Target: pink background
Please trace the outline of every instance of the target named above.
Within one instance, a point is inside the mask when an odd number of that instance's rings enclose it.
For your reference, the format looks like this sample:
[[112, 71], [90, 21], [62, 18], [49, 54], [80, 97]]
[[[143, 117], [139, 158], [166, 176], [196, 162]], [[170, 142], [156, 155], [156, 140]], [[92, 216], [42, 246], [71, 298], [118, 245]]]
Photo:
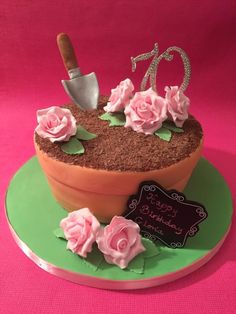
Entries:
[[[147, 64], [139, 65], [136, 73], [131, 73], [130, 57], [152, 49], [154, 42], [158, 41], [161, 52], [170, 46], [176, 45], [188, 52], [192, 66], [192, 77], [190, 85], [186, 93], [191, 99], [191, 111], [202, 123], [205, 133], [205, 149], [204, 154], [221, 172], [230, 186], [235, 204], [236, 190], [235, 184], [236, 166], [235, 82], [236, 48], [236, 4], [234, 0], [214, 1], [170, 1], [166, 0], [126, 1], [63, 0], [57, 1], [2, 0], [0, 4], [0, 73], [1, 77], [0, 92], [0, 195], [1, 199], [0, 222], [0, 313], [138, 313], [235, 313], [236, 301], [236, 252], [235, 247], [236, 227], [234, 222], [229, 236], [224, 245], [214, 259], [196, 272], [175, 282], [159, 287], [139, 291], [119, 292], [100, 290], [74, 284], [55, 277], [41, 270], [20, 251], [11, 237], [4, 215], [4, 195], [11, 177], [24, 162], [34, 154], [32, 139], [33, 131], [36, 125], [35, 113], [37, 109], [69, 101], [61, 86], [60, 80], [67, 77], [55, 43], [56, 34], [60, 32], [68, 32], [73, 40], [83, 72], [95, 71], [98, 77], [102, 93], [108, 93], [121, 80], [129, 76], [134, 81], [137, 89]], [[163, 62], [160, 67], [158, 86], [161, 93], [165, 84], [181, 84], [183, 72], [180, 62], [174, 64]]]

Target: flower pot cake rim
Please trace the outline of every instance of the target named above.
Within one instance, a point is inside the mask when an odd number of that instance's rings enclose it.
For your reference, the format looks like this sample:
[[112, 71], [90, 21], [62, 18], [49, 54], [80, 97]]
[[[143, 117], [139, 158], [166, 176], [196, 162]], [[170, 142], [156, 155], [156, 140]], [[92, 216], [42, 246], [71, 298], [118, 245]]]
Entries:
[[[110, 194], [117, 195], [131, 195], [141, 182], [153, 180], [167, 188], [172, 186], [179, 181], [191, 174], [200, 157], [203, 144], [203, 140], [201, 140], [199, 147], [188, 157], [180, 161], [173, 165], [160, 169], [140, 172], [120, 171], [114, 171], [84, 167], [79, 165], [67, 164], [48, 155], [40, 149], [35, 142], [35, 147], [39, 161], [47, 177], [52, 177], [55, 181], [55, 179], [62, 184], [66, 184], [72, 188], [75, 187], [82, 191], [89, 192], [93, 192], [101, 194]], [[114, 182], [118, 182], [115, 185]]]

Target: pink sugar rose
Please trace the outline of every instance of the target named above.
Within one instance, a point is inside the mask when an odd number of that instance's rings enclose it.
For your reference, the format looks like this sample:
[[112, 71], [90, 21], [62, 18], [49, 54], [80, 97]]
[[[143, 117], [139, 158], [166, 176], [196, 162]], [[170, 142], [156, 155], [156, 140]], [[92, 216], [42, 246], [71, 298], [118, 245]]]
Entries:
[[67, 249], [71, 250], [72, 252], [77, 254], [83, 257], [87, 257], [87, 252], [91, 252], [93, 243], [95, 242], [97, 233], [100, 228], [100, 224], [96, 218], [92, 214], [88, 208], [85, 208], [69, 213], [67, 218], [62, 219], [59, 226], [63, 229], [65, 237], [68, 240], [67, 245]]
[[137, 92], [126, 107], [124, 112], [126, 116], [126, 122], [125, 127], [131, 127], [134, 131], [143, 133], [148, 134], [153, 134], [157, 129], [161, 128], [163, 121], [167, 119], [167, 110], [166, 103], [165, 99], [157, 95], [150, 87], [147, 91]]
[[70, 110], [54, 106], [37, 111], [37, 117], [38, 125], [35, 130], [38, 135], [43, 138], [48, 138], [51, 142], [60, 141], [68, 141], [70, 137], [76, 134], [77, 128], [76, 124], [76, 120], [72, 114], [71, 114]]
[[132, 92], [134, 89], [133, 83], [128, 78], [123, 81], [121, 81], [119, 85], [114, 89], [111, 90], [111, 94], [108, 102], [104, 109], [107, 112], [117, 112], [122, 111], [129, 102], [133, 95]]
[[166, 94], [165, 97], [167, 104], [168, 115], [170, 119], [174, 121], [175, 125], [178, 127], [182, 127], [184, 123], [184, 122], [188, 117], [188, 108], [190, 103], [189, 98], [184, 95], [182, 91], [177, 87], [179, 86], [172, 86], [170, 87], [165, 87]]
[[138, 225], [134, 222], [132, 220], [128, 220], [121, 216], [114, 216], [111, 222], [104, 229], [100, 229], [97, 236], [97, 243], [100, 250], [104, 255], [106, 261], [111, 264], [116, 264], [122, 269], [126, 268], [131, 260], [137, 255], [146, 250], [145, 249], [141, 242], [140, 229]]

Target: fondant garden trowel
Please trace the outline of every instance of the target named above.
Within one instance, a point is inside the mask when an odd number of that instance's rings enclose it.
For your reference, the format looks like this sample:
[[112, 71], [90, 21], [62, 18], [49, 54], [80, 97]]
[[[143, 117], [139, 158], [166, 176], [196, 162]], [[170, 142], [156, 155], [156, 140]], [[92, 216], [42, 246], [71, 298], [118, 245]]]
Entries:
[[65, 90], [69, 96], [81, 109], [89, 111], [97, 108], [98, 102], [99, 92], [99, 88], [96, 76], [94, 72], [86, 75], [82, 75], [78, 66], [77, 60], [75, 54], [71, 41], [67, 34], [62, 33], [57, 36], [57, 41], [58, 47], [62, 57], [64, 64], [70, 78], [70, 80], [62, 80], [62, 84]]

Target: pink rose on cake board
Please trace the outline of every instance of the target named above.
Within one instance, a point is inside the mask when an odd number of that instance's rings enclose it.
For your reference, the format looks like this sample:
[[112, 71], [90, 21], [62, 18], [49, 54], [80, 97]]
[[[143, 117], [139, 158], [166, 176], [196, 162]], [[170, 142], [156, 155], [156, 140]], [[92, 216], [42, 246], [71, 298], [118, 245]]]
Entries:
[[67, 217], [61, 220], [60, 225], [64, 232], [65, 238], [68, 240], [67, 245], [67, 249], [71, 250], [72, 252], [77, 254], [83, 257], [87, 257], [87, 253], [92, 251], [92, 246], [96, 239], [97, 232], [100, 228], [100, 224], [96, 218], [92, 214], [88, 208], [84, 208], [79, 210], [71, 212]]
[[189, 98], [184, 95], [182, 91], [177, 87], [179, 86], [172, 86], [170, 87], [165, 87], [166, 95], [165, 97], [167, 102], [168, 117], [172, 120], [173, 120], [176, 126], [178, 127], [182, 127], [184, 123], [184, 122], [188, 117], [188, 108], [190, 103]]
[[125, 127], [131, 127], [134, 131], [143, 133], [148, 134], [153, 134], [157, 129], [161, 128], [163, 122], [167, 117], [167, 110], [166, 103], [165, 99], [157, 95], [155, 91], [150, 87], [147, 91], [137, 92], [126, 107], [124, 112], [126, 116], [126, 122]]
[[107, 104], [108, 105], [103, 108], [107, 112], [117, 112], [122, 111], [129, 102], [133, 95], [132, 93], [134, 89], [133, 83], [128, 78], [120, 82], [118, 86], [114, 89], [111, 90], [111, 94]]
[[48, 138], [51, 142], [62, 141], [69, 141], [70, 137], [76, 134], [77, 128], [76, 124], [76, 120], [72, 114], [69, 109], [62, 108], [55, 106], [53, 106], [48, 108], [37, 111], [37, 117], [38, 125], [35, 130], [38, 135], [43, 138]]
[[121, 216], [114, 216], [111, 222], [104, 229], [100, 229], [97, 236], [97, 240], [98, 247], [103, 254], [106, 261], [111, 264], [115, 264], [122, 269], [126, 268], [131, 260], [137, 255], [146, 250], [145, 249], [141, 241], [140, 228], [136, 223]]

